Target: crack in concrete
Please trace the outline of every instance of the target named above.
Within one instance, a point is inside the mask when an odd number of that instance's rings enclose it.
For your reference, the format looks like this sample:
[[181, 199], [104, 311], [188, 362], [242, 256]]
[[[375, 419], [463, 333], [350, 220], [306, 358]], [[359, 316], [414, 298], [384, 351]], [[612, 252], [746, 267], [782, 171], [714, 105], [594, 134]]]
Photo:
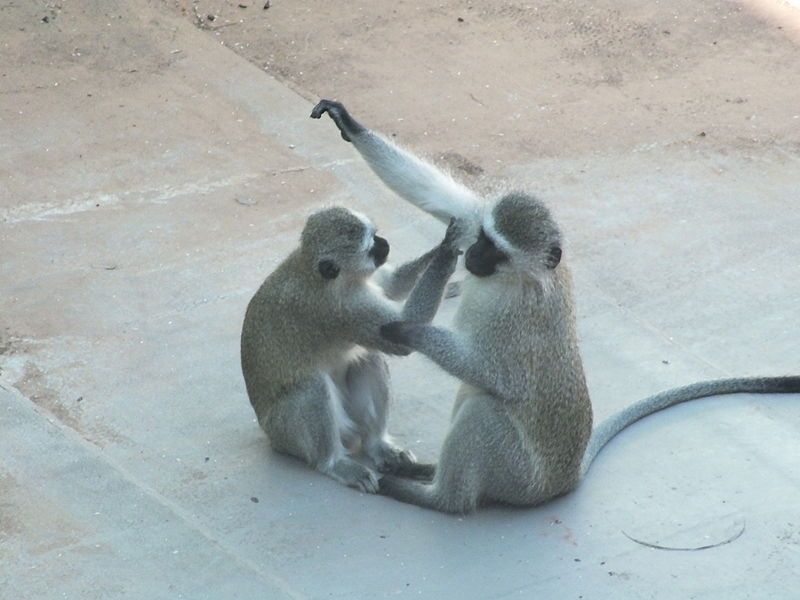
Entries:
[[[258, 577], [273, 586], [278, 588], [293, 600], [306, 600], [306, 596], [294, 590], [286, 580], [276, 574], [266, 572], [257, 564], [251, 560], [242, 556], [217, 536], [206, 526], [193, 517], [190, 513], [146, 483], [140, 480], [121, 465], [104, 453], [96, 446], [81, 436], [73, 429], [59, 420], [47, 421], [65, 436], [81, 446], [86, 450], [97, 460], [113, 469], [125, 481], [140, 491], [147, 497], [169, 511], [189, 529], [200, 535], [218, 548], [234, 562], [252, 572]], [[6, 390], [12, 398], [14, 397], [26, 404], [35, 405], [31, 400], [15, 390]], [[36, 413], [39, 418], [46, 419], [42, 414]]]
[[83, 195], [60, 202], [36, 202], [0, 209], [0, 221], [7, 224], [12, 224], [53, 219], [61, 217], [90, 211], [94, 209], [118, 205], [129, 200], [134, 203], [164, 204], [174, 199], [189, 195], [205, 195], [216, 190], [235, 186], [262, 177], [302, 172], [313, 168], [309, 166], [297, 166], [254, 174], [243, 174], [217, 180], [189, 182], [181, 185], [127, 191], [119, 193], [107, 193]]

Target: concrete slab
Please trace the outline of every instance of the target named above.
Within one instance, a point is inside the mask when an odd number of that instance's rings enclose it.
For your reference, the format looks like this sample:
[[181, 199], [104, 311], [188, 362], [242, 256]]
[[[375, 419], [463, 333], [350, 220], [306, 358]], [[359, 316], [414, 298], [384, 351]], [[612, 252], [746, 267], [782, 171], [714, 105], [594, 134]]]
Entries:
[[122, 465], [116, 464], [74, 433], [50, 419], [44, 418], [27, 399], [4, 389], [0, 390], [3, 412], [3, 473], [0, 479], [3, 502], [2, 536], [3, 594], [4, 598], [63, 597], [96, 598], [125, 597], [160, 598], [191, 597], [247, 598], [260, 597], [292, 597], [289, 585], [230, 550], [191, 515], [141, 482], [132, 480]]
[[[631, 428], [603, 454], [578, 492], [535, 510], [489, 509], [466, 519], [441, 515], [354, 492], [270, 451], [247, 402], [238, 362], [238, 334], [246, 302], [265, 275], [292, 248], [307, 212], [332, 201], [345, 202], [373, 215], [394, 243], [393, 257], [409, 257], [436, 242], [442, 227], [385, 192], [331, 128], [307, 118], [312, 104], [156, 2], [91, 1], [55, 9], [15, 2], [1, 9], [6, 61], [0, 81], [0, 249], [0, 589], [2, 598], [283, 598], [420, 596], [442, 598], [566, 597], [571, 598], [792, 598], [799, 570], [800, 416], [794, 397], [727, 396], [683, 406]], [[509, 159], [492, 172], [539, 192], [554, 207], [567, 233], [579, 304], [581, 342], [598, 418], [648, 393], [702, 378], [732, 374], [797, 372], [795, 321], [800, 293], [797, 196], [800, 158], [789, 129], [781, 143], [722, 151], [666, 140], [582, 154], [585, 140], [565, 156]], [[447, 425], [455, 382], [416, 356], [391, 362], [397, 398], [391, 423], [398, 438], [424, 458], [435, 458]], [[664, 552], [632, 541], [694, 547], [733, 541], [704, 551]], [[800, 83], [800, 75], [783, 63], [781, 90]], [[469, 145], [467, 127], [448, 134], [447, 146]], [[473, 152], [479, 164], [489, 164], [497, 141]], [[458, 302], [447, 301], [437, 319], [447, 324]]]

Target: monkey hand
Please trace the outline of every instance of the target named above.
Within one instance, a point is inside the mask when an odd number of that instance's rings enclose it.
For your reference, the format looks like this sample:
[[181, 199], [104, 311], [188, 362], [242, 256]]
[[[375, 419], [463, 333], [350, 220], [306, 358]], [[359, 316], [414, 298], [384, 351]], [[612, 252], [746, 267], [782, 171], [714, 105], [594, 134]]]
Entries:
[[446, 230], [444, 238], [440, 244], [439, 249], [441, 253], [446, 255], [449, 259], [454, 259], [463, 254], [462, 245], [464, 244], [464, 240], [469, 228], [469, 224], [463, 219], [459, 219], [451, 217]]
[[387, 340], [385, 343], [380, 346], [380, 350], [387, 354], [394, 356], [407, 356], [411, 354], [413, 350], [403, 345], [392, 343]]
[[340, 131], [342, 137], [345, 141], [352, 142], [350, 135], [357, 135], [363, 132], [364, 128], [356, 121], [351, 116], [345, 107], [339, 102], [323, 99], [313, 108], [310, 117], [316, 119], [320, 119], [323, 114], [327, 113], [334, 122]]
[[455, 217], [451, 217], [444, 238], [439, 247], [440, 252], [450, 258], [454, 258], [464, 253], [459, 247], [459, 243], [461, 235], [461, 228], [460, 224]]
[[424, 326], [420, 324], [407, 321], [395, 321], [382, 326], [380, 329], [380, 335], [385, 339], [393, 343], [401, 346], [413, 348], [414, 342], [416, 335]]

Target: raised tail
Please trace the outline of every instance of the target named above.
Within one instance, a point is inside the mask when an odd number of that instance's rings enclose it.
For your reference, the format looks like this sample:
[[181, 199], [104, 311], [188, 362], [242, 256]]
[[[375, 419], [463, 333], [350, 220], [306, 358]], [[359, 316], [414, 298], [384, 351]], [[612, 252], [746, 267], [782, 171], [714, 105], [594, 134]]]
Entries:
[[800, 376], [789, 376], [785, 377], [739, 378], [724, 379], [700, 382], [662, 392], [639, 401], [613, 415], [602, 422], [593, 430], [581, 464], [581, 478], [585, 475], [592, 463], [604, 446], [620, 432], [637, 421], [656, 412], [687, 401], [712, 396], [739, 393], [800, 393]]

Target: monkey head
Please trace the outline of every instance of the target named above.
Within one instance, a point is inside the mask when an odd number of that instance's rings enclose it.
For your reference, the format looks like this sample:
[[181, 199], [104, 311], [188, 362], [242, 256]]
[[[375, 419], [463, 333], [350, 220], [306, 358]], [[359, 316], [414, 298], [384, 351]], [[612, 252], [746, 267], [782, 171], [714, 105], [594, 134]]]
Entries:
[[560, 231], [547, 208], [537, 199], [527, 194], [516, 192], [503, 196], [484, 217], [477, 241], [470, 246], [465, 255], [465, 265], [468, 271], [478, 277], [486, 277], [499, 273], [512, 273], [537, 277], [558, 267], [562, 255]]
[[314, 269], [319, 276], [326, 280], [333, 280], [341, 275], [359, 278], [367, 277], [386, 262], [390, 249], [388, 241], [377, 235], [375, 227], [366, 216], [342, 207], [334, 207], [319, 211], [311, 215], [307, 221], [301, 236], [301, 250], [311, 261]]

